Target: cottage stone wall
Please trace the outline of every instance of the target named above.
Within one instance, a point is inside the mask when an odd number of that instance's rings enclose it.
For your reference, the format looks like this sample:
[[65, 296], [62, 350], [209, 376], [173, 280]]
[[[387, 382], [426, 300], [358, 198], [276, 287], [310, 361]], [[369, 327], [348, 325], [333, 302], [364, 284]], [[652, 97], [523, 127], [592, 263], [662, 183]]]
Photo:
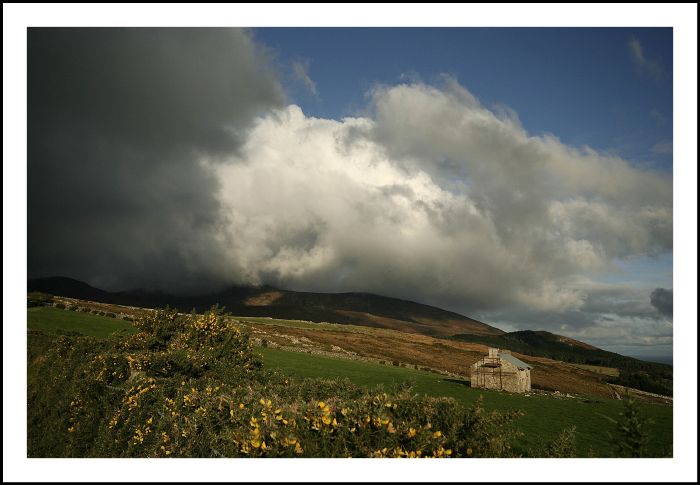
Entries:
[[[504, 390], [508, 392], [518, 393], [529, 392], [531, 389], [530, 369], [521, 370], [511, 363], [497, 358], [484, 358], [472, 365], [470, 371], [471, 383], [471, 387], [500, 390]], [[489, 364], [500, 363], [500, 367], [490, 367]]]

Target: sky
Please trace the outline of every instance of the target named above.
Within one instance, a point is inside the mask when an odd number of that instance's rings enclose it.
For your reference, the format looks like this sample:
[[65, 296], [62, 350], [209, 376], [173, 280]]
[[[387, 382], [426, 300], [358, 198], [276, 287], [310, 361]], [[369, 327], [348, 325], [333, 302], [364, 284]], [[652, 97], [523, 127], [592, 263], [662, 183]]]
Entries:
[[[315, 28], [256, 29], [254, 37], [274, 51], [283, 67], [292, 100], [303, 107], [306, 115], [336, 119], [361, 113], [366, 109], [365, 93], [378, 83], [391, 84], [414, 81], [436, 82], [443, 73], [455, 77], [486, 106], [504, 105], [516, 111], [528, 132], [534, 134], [552, 133], [568, 144], [575, 146], [587, 145], [597, 150], [617, 154], [635, 163], [645, 163], [670, 170], [672, 165], [672, 28], [433, 28], [353, 29]], [[304, 67], [316, 87], [312, 91], [295, 75], [294, 64]]]
[[669, 357], [672, 350], [673, 320], [673, 90], [673, 37], [671, 28], [315, 29], [34, 29], [28, 31], [28, 277], [66, 275], [111, 290], [143, 288], [196, 294], [232, 284], [267, 284], [299, 291], [362, 291], [418, 301], [456, 311], [507, 330], [544, 329], [627, 355]]

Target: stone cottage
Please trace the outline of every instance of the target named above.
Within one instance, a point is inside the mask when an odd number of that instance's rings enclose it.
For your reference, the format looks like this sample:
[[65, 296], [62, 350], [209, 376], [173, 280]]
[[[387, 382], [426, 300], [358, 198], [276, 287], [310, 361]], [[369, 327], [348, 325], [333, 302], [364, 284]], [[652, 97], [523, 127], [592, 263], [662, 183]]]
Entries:
[[531, 383], [530, 372], [531, 366], [511, 355], [509, 351], [493, 348], [489, 348], [488, 355], [479, 360], [471, 366], [471, 387], [500, 390], [517, 393], [527, 392], [531, 390]]

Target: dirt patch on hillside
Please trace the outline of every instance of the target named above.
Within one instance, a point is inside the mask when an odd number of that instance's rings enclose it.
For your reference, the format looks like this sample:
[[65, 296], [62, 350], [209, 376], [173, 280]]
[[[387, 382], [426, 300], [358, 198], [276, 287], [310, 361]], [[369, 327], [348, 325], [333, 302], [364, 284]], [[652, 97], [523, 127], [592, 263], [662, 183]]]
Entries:
[[282, 292], [276, 291], [270, 291], [263, 293], [248, 298], [243, 302], [247, 306], [268, 306], [272, 304], [283, 296]]

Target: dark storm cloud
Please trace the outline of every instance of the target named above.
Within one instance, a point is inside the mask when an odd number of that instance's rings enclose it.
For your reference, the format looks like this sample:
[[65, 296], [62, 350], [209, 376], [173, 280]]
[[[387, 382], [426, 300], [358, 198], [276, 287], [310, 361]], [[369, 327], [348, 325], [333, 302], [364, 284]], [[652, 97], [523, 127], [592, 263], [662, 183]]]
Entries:
[[217, 262], [223, 255], [221, 228], [224, 223], [216, 195], [220, 182], [200, 159], [215, 160], [238, 149], [254, 116], [282, 103], [283, 95], [264, 53], [254, 45], [248, 33], [239, 29], [119, 28], [105, 29], [31, 28], [28, 32], [28, 141], [29, 277], [63, 273], [108, 287], [151, 286], [173, 289], [195, 289], [228, 279]]
[[658, 312], [670, 318], [673, 318], [673, 290], [671, 289], [657, 288], [650, 293], [650, 302], [652, 306], [658, 310]]

